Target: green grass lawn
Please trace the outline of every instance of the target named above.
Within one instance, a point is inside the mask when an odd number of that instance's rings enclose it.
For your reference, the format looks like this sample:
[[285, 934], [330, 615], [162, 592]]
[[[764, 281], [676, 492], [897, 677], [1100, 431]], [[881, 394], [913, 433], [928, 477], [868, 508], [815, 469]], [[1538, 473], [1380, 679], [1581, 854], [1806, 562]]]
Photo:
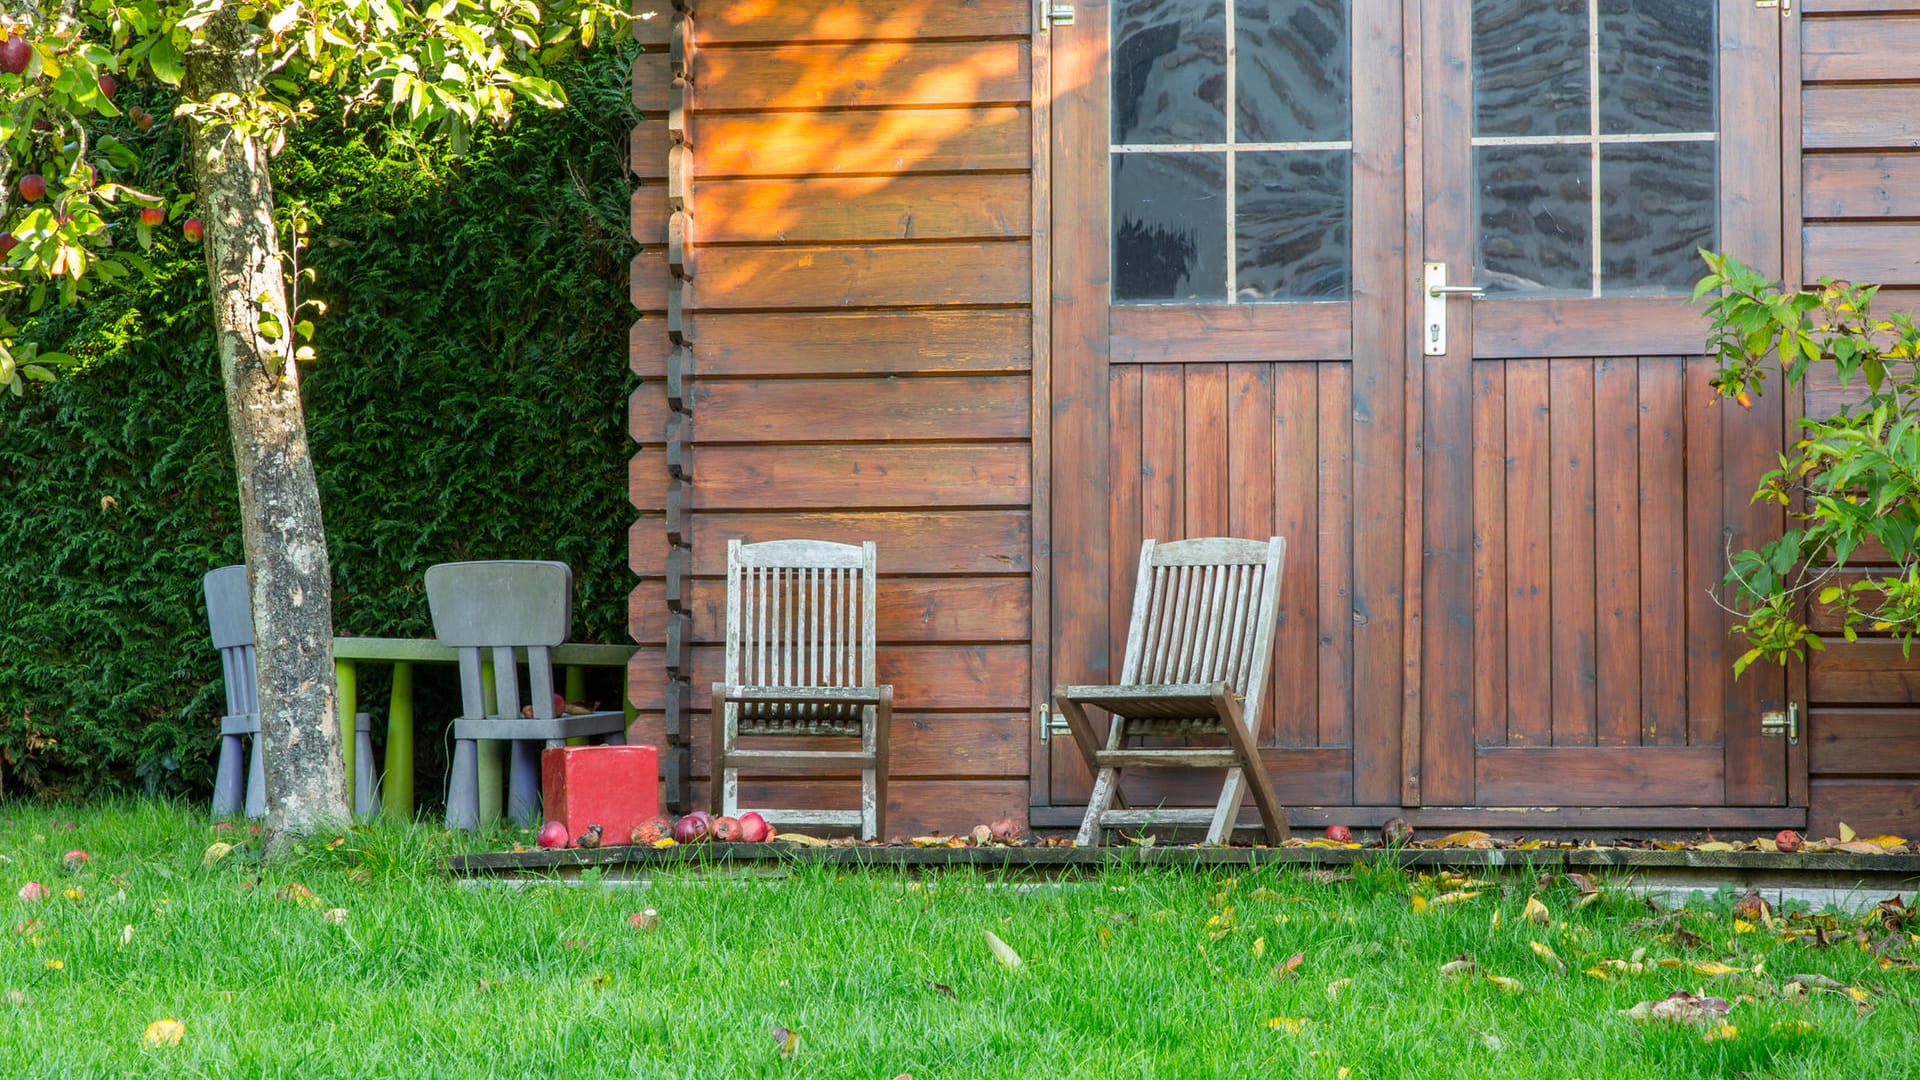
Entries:
[[[246, 847], [209, 866], [202, 854], [218, 837], [199, 808], [151, 804], [51, 809], [16, 803], [0, 807], [0, 1077], [381, 1077], [1205, 1077], [1902, 1077], [1916, 1074], [1917, 925], [1902, 929], [1885, 961], [1849, 937], [1863, 919], [1839, 918], [1825, 947], [1781, 940], [1781, 924], [1743, 930], [1722, 898], [1661, 921], [1643, 901], [1608, 891], [1581, 909], [1575, 883], [1510, 873], [1458, 902], [1434, 902], [1459, 886], [1382, 868], [1329, 884], [1290, 869], [1241, 874], [1119, 870], [1069, 884], [1012, 886], [987, 874], [956, 872], [923, 878], [800, 867], [778, 877], [671, 875], [652, 887], [460, 884], [436, 869], [439, 855], [509, 839], [455, 840], [424, 826], [373, 826], [263, 872]], [[1685, 988], [1734, 1001], [1728, 1026], [1635, 1023], [1620, 1010]], [[1839, 989], [1788, 995], [1794, 974], [1819, 974], [1865, 994], [1865, 1007]], [[148, 1025], [169, 1018], [185, 1025], [178, 1045], [146, 1046]], [[993, 931], [1024, 959], [1017, 969], [996, 962], [983, 931]], [[93, 857], [78, 874], [63, 869], [62, 853], [80, 847]], [[653, 930], [632, 929], [628, 915], [649, 906], [659, 914]], [[38, 904], [15, 897], [30, 879], [53, 890]], [[1524, 919], [1529, 897], [1546, 904], [1549, 926]], [[1449, 978], [1439, 970], [1465, 953], [1476, 970]], [[776, 1025], [799, 1033], [788, 1057], [770, 1032]], [[1643, 949], [1639, 974], [1607, 970]], [[1563, 976], [1533, 949], [1537, 942], [1568, 965]]]

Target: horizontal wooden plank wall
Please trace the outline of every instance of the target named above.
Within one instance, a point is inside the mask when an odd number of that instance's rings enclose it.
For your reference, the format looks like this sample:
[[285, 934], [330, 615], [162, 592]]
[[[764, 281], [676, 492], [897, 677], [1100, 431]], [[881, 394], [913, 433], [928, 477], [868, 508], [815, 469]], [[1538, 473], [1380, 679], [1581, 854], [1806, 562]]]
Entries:
[[[633, 436], [645, 446], [630, 477], [636, 507], [661, 507], [634, 530], [631, 631], [642, 648], [628, 679], [642, 740], [663, 739], [675, 725], [690, 733], [689, 796], [703, 804], [708, 766], [703, 688], [722, 675], [726, 541], [802, 537], [878, 543], [880, 672], [896, 689], [889, 833], [953, 832], [1006, 815], [1024, 819], [1028, 803], [1032, 592], [1032, 237], [1030, 5], [1021, 0], [838, 0], [831, 4], [704, 0], [694, 8], [682, 105], [686, 175], [669, 178], [685, 202], [686, 243], [635, 271], [683, 292], [674, 320], [685, 364], [635, 395]], [[743, 776], [742, 803], [781, 806], [851, 805], [858, 787], [850, 776]], [[657, 416], [680, 417], [664, 436]]]
[[[1810, 284], [1825, 275], [1883, 284], [1882, 306], [1892, 310], [1920, 310], [1920, 113], [1920, 83], [1913, 82], [1913, 57], [1920, 44], [1920, 0], [1803, 0], [1801, 25], [1803, 139], [1804, 279]], [[1808, 664], [1810, 830], [1831, 835], [1842, 821], [1867, 834], [1920, 829], [1920, 663], [1903, 657], [1897, 645], [1869, 637], [1849, 645], [1828, 613], [1815, 611], [1814, 625], [1829, 635], [1826, 651], [1813, 653]], [[1805, 399], [1807, 415], [1827, 415], [1859, 393], [1824, 377], [1810, 380]]]

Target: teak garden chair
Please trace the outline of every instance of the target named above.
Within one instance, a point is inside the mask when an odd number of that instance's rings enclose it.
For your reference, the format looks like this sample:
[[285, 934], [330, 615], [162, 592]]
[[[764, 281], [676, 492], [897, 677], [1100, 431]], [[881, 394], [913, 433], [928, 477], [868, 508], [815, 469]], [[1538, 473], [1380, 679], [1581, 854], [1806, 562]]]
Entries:
[[[1120, 684], [1108, 686], [1058, 686], [1054, 696], [1095, 779], [1077, 844], [1098, 846], [1104, 827], [1148, 822], [1208, 823], [1207, 843], [1218, 844], [1229, 839], [1248, 782], [1271, 845], [1290, 837], [1286, 816], [1259, 759], [1256, 742], [1272, 653], [1285, 546], [1283, 537], [1264, 542], [1221, 537], [1143, 544]], [[1213, 809], [1110, 810], [1123, 768], [1174, 766], [1227, 768], [1221, 799]], [[1130, 739], [1226, 735], [1226, 747], [1128, 745]], [[1090, 705], [1109, 711], [1112, 718], [1103, 748], [1085, 711]]]
[[[792, 539], [746, 544], [728, 541], [725, 679], [712, 685], [712, 812], [738, 815], [739, 769], [860, 769], [862, 801], [858, 810], [786, 810], [751, 807], [776, 825], [859, 827], [863, 840], [883, 836], [893, 687], [876, 684], [875, 633], [875, 546]], [[859, 750], [740, 748], [741, 736], [822, 736], [859, 739]]]
[[[212, 808], [214, 817], [264, 816], [264, 759], [257, 688], [255, 644], [246, 565], [238, 564], [215, 569], [204, 576], [203, 585], [212, 642], [221, 655], [227, 714], [221, 718], [221, 747], [217, 763]], [[372, 814], [379, 803], [378, 775], [374, 766], [369, 715], [355, 714], [355, 813], [363, 817]]]
[[[565, 746], [567, 738], [599, 736], [608, 744], [625, 744], [626, 718], [623, 711], [599, 711], [573, 715], [555, 715], [551, 647], [564, 643], [571, 632], [571, 569], [562, 562], [505, 560], [435, 564], [426, 570], [425, 583], [436, 639], [457, 651], [463, 711], [453, 725], [454, 748], [446, 820], [449, 829], [473, 829], [479, 824], [478, 740], [511, 740], [506, 813], [520, 824], [536, 824], [541, 812], [539, 758], [542, 748]], [[523, 647], [527, 663], [530, 717], [523, 716], [516, 652]]]

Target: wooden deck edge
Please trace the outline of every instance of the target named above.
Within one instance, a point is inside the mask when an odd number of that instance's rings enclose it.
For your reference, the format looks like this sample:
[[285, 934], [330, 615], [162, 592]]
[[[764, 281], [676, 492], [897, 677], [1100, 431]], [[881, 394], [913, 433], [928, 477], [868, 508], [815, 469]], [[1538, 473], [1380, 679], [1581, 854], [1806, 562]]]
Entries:
[[1512, 850], [1187, 847], [1107, 847], [1099, 848], [1005, 847], [955, 848], [867, 847], [809, 848], [775, 844], [710, 844], [662, 849], [623, 846], [589, 850], [566, 849], [470, 854], [446, 858], [444, 867], [455, 876], [573, 875], [590, 868], [705, 870], [737, 866], [824, 865], [887, 869], [970, 868], [975, 869], [1081, 871], [1123, 867], [1185, 868], [1286, 866], [1337, 867], [1380, 863], [1418, 868], [1628, 871], [1635, 874], [1700, 875], [1733, 883], [1774, 883], [1853, 880], [1882, 889], [1920, 880], [1920, 855], [1860, 855], [1845, 853], [1700, 852], [1609, 848]]

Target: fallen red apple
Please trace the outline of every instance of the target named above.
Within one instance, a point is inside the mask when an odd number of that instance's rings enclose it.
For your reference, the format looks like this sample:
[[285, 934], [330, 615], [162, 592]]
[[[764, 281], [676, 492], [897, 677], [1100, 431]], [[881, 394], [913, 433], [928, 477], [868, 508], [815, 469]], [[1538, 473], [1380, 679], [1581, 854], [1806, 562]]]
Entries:
[[634, 930], [643, 931], [649, 931], [658, 927], [659, 917], [656, 909], [650, 907], [633, 913], [629, 917], [629, 924]]
[[1340, 843], [1352, 843], [1352, 833], [1348, 826], [1336, 824], [1328, 826], [1324, 834], [1326, 839]]
[[117, 80], [109, 73], [99, 73], [96, 80], [101, 93], [111, 99], [117, 91]]
[[140, 209], [139, 218], [141, 224], [151, 227], [163, 224], [166, 218], [166, 212], [164, 208], [154, 207], [148, 207]]
[[32, 51], [31, 44], [17, 32], [8, 34], [4, 41], [0, 41], [0, 70], [12, 74], [22, 74], [30, 62]]
[[83, 850], [75, 849], [65, 853], [63, 857], [63, 864], [68, 871], [77, 872], [85, 868], [90, 859], [89, 853]]
[[673, 837], [679, 844], [690, 844], [699, 842], [708, 838], [708, 816], [703, 812], [695, 812], [679, 819], [673, 826]]
[[740, 815], [741, 841], [751, 843], [760, 843], [767, 840], [771, 832], [771, 825], [757, 812], [750, 811]]
[[1783, 853], [1794, 853], [1800, 850], [1804, 839], [1794, 830], [1786, 829], [1777, 833], [1775, 839], [1777, 850]]
[[1388, 846], [1403, 846], [1412, 841], [1415, 831], [1408, 820], [1397, 816], [1388, 820], [1382, 825], [1381, 836], [1383, 843]]
[[200, 218], [194, 217], [186, 220], [183, 224], [183, 234], [190, 242], [198, 242], [202, 239], [204, 231]]
[[740, 842], [742, 838], [742, 827], [739, 819], [729, 816], [723, 816], [712, 819], [710, 826], [710, 831], [713, 839], [718, 842]]
[[42, 198], [46, 191], [46, 182], [43, 176], [37, 173], [29, 173], [22, 176], [18, 185], [19, 194], [28, 202], [35, 202]]
[[50, 890], [42, 884], [36, 881], [29, 881], [18, 891], [17, 895], [20, 900], [31, 903], [41, 901], [50, 895]]
[[543, 848], [563, 848], [568, 845], [569, 839], [567, 827], [562, 821], [548, 821], [543, 826], [538, 835], [538, 845]]
[[650, 846], [673, 836], [673, 825], [666, 818], [656, 815], [636, 824], [631, 833], [630, 840], [633, 845]]
[[1020, 839], [1024, 832], [1024, 826], [1014, 818], [1004, 817], [991, 823], [989, 827], [990, 835], [994, 841], [1002, 843], [1010, 843]]

